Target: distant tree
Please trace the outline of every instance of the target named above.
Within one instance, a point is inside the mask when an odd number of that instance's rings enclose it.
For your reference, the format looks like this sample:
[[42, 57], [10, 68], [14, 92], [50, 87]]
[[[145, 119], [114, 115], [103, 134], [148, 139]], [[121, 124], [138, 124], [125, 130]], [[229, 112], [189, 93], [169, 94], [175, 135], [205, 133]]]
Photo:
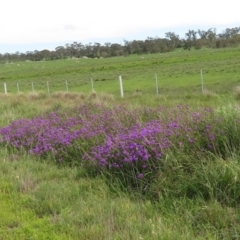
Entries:
[[18, 51], [16, 51], [14, 55], [13, 53], [15, 61], [19, 61], [20, 59], [20, 52]]
[[106, 52], [108, 57], [112, 56], [111, 55], [111, 43], [109, 42], [107, 42], [103, 45], [105, 46], [104, 51], [105, 52]]
[[144, 43], [143, 41], [139, 41], [135, 40], [131, 42], [131, 47], [132, 53], [137, 54], [141, 54], [143, 53], [143, 49]]
[[72, 43], [66, 43], [65, 46], [57, 46], [54, 51], [44, 50], [27, 51], [26, 53], [21, 53], [18, 51], [12, 54], [8, 53], [0, 54], [0, 62], [24, 61], [25, 60], [38, 61], [43, 59], [48, 60], [61, 59], [71, 57], [76, 57], [78, 58], [83, 56], [94, 57], [107, 57], [134, 54], [136, 54], [166, 52], [171, 51], [179, 47], [184, 47], [184, 49], [189, 49], [192, 47], [199, 49], [204, 46], [214, 48], [231, 47], [240, 46], [240, 27], [235, 27], [233, 28], [227, 28], [221, 33], [217, 34], [215, 28], [211, 28], [206, 31], [198, 29], [197, 31], [189, 30], [185, 35], [185, 39], [180, 39], [178, 35], [170, 31], [165, 33], [165, 38], [154, 37], [148, 37], [144, 40], [131, 40], [133, 41], [124, 40], [124, 44], [113, 43], [107, 42], [102, 45], [96, 42], [94, 44], [90, 43], [83, 45], [82, 43], [75, 41]]
[[45, 61], [46, 60], [50, 60], [51, 58], [51, 52], [49, 50], [45, 49], [46, 50], [42, 50], [41, 53]]
[[111, 47], [111, 43], [109, 42], [107, 42], [104, 44], [105, 46], [110, 48]]
[[26, 54], [26, 59], [29, 60], [34, 61], [34, 52], [31, 51], [27, 51]]
[[20, 53], [20, 59], [23, 61], [27, 59], [26, 56], [26, 54], [24, 53]]
[[186, 36], [186, 40], [184, 42], [184, 49], [190, 49], [193, 45], [194, 47], [197, 39], [197, 32], [193, 30], [189, 30], [185, 35]]
[[218, 37], [224, 41], [225, 43], [225, 45], [232, 46], [238, 46], [239, 42], [239, 39], [240, 27], [237, 27], [233, 28], [226, 28], [223, 32], [223, 33], [218, 35]]
[[11, 55], [7, 52], [8, 53], [4, 53], [3, 56], [3, 60], [8, 63], [9, 62], [11, 61]]
[[207, 34], [208, 46], [212, 48], [214, 48], [216, 45], [216, 41], [217, 37], [216, 30], [215, 28], [211, 28], [205, 33]]
[[133, 53], [132, 42], [130, 41], [124, 40], [124, 44], [123, 49], [124, 53], [128, 55], [128, 54], [132, 54]]
[[59, 46], [55, 48], [56, 55], [58, 59], [62, 59], [66, 57], [66, 51], [64, 47], [63, 46]]
[[34, 52], [33, 50], [32, 59], [32, 60], [37, 61], [38, 61], [42, 60], [43, 56], [44, 55], [40, 54], [42, 53], [37, 50], [35, 50]]
[[66, 49], [65, 54], [66, 57], [71, 57], [72, 58], [73, 57], [72, 53], [71, 46], [68, 42], [66, 45], [65, 43], [65, 51]]
[[181, 45], [180, 39], [179, 35], [177, 35], [173, 32], [168, 32], [166, 33], [165, 34], [166, 38], [170, 40], [171, 45], [171, 49], [172, 47], [173, 49], [177, 47], [180, 47]]
[[84, 49], [84, 45], [83, 44], [79, 42], [79, 44], [78, 42], [76, 46], [77, 52], [77, 57], [79, 58], [83, 56]]
[[122, 46], [120, 44], [114, 43], [116, 44], [111, 44], [111, 56], [118, 56], [122, 55]]
[[101, 44], [96, 42], [95, 42], [93, 46], [93, 53], [94, 57], [100, 57], [100, 48]]

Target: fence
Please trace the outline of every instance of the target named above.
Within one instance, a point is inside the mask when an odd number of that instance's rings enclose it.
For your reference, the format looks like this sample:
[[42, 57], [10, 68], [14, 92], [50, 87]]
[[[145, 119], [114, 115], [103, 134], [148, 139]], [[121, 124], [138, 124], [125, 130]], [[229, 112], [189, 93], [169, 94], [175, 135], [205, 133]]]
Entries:
[[[10, 93], [15, 93], [19, 94], [21, 92], [46, 92], [50, 94], [57, 91], [64, 91], [69, 92], [69, 88], [73, 89], [76, 91], [91, 92], [95, 92], [95, 85], [99, 87], [98, 83], [93, 80], [94, 79], [90, 77], [89, 82], [81, 82], [77, 86], [76, 82], [69, 84], [68, 80], [57, 82], [56, 81], [51, 83], [50, 81], [42, 82], [30, 82], [26, 83], [26, 82], [21, 83], [19, 82], [3, 83], [3, 93], [7, 94]], [[149, 82], [149, 86], [148, 92], [154, 93], [157, 94], [164, 93], [164, 87], [160, 88], [159, 82], [157, 73], [156, 75], [155, 73], [153, 77], [154, 81]], [[115, 90], [111, 92], [117, 95], [117, 91], [123, 99], [124, 97], [124, 82], [121, 75], [118, 77], [119, 85], [117, 86], [116, 80], [114, 83], [116, 85], [114, 86]], [[201, 93], [204, 94], [203, 77], [203, 73], [201, 69], [200, 74], [200, 79]], [[141, 90], [135, 90], [136, 92], [140, 91], [141, 93]], [[200, 89], [197, 91], [200, 92]], [[165, 88], [165, 92], [166, 94], [166, 90]], [[118, 91], [117, 89], [119, 87]]]

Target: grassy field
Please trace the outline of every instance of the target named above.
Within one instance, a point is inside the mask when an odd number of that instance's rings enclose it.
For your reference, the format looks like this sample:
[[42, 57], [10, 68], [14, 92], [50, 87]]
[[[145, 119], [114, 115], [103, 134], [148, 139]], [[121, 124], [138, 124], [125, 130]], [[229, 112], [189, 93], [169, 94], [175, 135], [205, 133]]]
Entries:
[[[16, 93], [15, 83], [26, 86], [26, 92], [31, 92], [31, 81], [38, 82], [41, 87], [48, 81], [56, 92], [48, 95], [44, 88], [39, 88], [40, 93], [0, 94], [0, 129], [6, 129], [0, 132], [0, 208], [0, 239], [6, 240], [19, 239], [130, 239], [240, 239], [240, 167], [239, 163], [240, 115], [239, 92], [237, 92], [238, 81], [239, 49], [210, 50], [206, 49], [199, 51], [185, 51], [159, 55], [133, 56], [123, 58], [99, 59], [64, 60], [56, 62], [29, 62], [0, 65], [0, 81], [12, 84], [11, 93]], [[119, 98], [117, 74], [123, 74], [124, 86], [129, 88], [125, 98]], [[205, 82], [210, 93], [201, 96], [199, 69], [203, 69]], [[160, 89], [165, 91], [158, 96], [154, 95], [154, 72], [158, 72]], [[97, 166], [102, 160], [97, 161], [102, 156], [110, 164], [120, 164], [115, 168], [104, 168]], [[80, 125], [82, 130], [81, 134], [68, 145], [65, 140], [74, 136], [70, 129], [76, 130]], [[60, 82], [68, 78], [70, 93], [58, 92], [61, 88]], [[137, 153], [140, 164], [123, 163], [124, 155], [134, 159]], [[52, 144], [53, 149], [49, 151], [37, 146], [42, 141]], [[91, 93], [90, 77], [94, 78], [97, 93]], [[111, 155], [105, 155], [110, 145], [112, 149]], [[30, 145], [26, 142], [33, 139]], [[60, 141], [64, 134], [64, 142]]]
[[203, 70], [204, 86], [206, 90], [219, 94], [232, 92], [234, 87], [239, 84], [240, 76], [240, 48], [228, 48], [226, 49], [207, 49], [186, 51], [181, 49], [173, 52], [160, 54], [138, 55], [131, 55], [128, 57], [119, 57], [104, 59], [72, 59], [44, 62], [27, 62], [9, 63], [0, 65], [0, 92], [4, 92], [3, 83], [7, 83], [8, 92], [13, 93], [18, 93], [17, 85], [18, 83], [20, 92], [31, 92], [33, 82], [35, 91], [40, 91], [47, 92], [47, 81], [49, 84], [50, 92], [62, 91], [66, 91], [66, 80], [68, 83], [68, 89], [72, 92], [83, 92], [87, 93], [91, 92], [91, 84], [90, 79], [92, 78], [94, 82], [94, 88], [96, 92], [104, 92], [119, 95], [119, 90], [118, 77], [120, 74], [123, 78], [124, 91], [126, 95], [131, 95], [137, 92], [156, 94], [155, 80], [153, 75], [157, 74], [159, 85], [159, 93], [166, 94], [179, 95], [188, 94], [189, 92], [198, 94], [201, 93], [200, 70]]

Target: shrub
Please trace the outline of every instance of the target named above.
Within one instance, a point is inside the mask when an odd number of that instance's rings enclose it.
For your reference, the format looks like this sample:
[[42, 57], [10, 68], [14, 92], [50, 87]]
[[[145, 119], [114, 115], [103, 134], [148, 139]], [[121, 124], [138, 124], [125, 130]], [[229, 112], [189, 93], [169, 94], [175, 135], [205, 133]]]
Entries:
[[[120, 182], [125, 189], [135, 189], [144, 194], [151, 190], [157, 178], [169, 172], [169, 163], [165, 160], [171, 155], [177, 157], [179, 171], [176, 175], [183, 176], [187, 173], [196, 175], [195, 162], [213, 156], [227, 160], [236, 152], [240, 150], [239, 140], [240, 136], [239, 120], [240, 114], [239, 108], [235, 106], [214, 110], [205, 108], [192, 111], [189, 107], [180, 105], [171, 108], [163, 107], [153, 108], [117, 106], [95, 103], [89, 103], [70, 110], [57, 110], [32, 119], [17, 120], [8, 126], [0, 129], [1, 143], [16, 148], [25, 149], [31, 153], [44, 158], [49, 154], [59, 161], [80, 165], [91, 171], [104, 173], [107, 177]], [[205, 196], [209, 195], [203, 185], [194, 184], [194, 188], [198, 189]], [[194, 196], [194, 191], [190, 190], [182, 195]], [[191, 160], [182, 162], [182, 158]], [[171, 169], [170, 174], [176, 174]], [[190, 181], [187, 176], [186, 182]]]

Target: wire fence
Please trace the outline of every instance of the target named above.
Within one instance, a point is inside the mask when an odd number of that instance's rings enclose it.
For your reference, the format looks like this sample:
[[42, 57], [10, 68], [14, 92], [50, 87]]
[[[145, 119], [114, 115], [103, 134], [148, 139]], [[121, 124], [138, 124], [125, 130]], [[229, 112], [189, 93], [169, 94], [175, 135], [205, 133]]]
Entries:
[[[113, 84], [114, 85], [110, 89], [104, 90], [104, 82], [99, 83], [99, 81], [94, 81], [93, 77], [88, 79], [90, 80], [85, 80], [81, 81], [73, 80], [42, 81], [32, 82], [31, 81], [7, 82], [1, 83], [0, 88], [0, 93], [6, 94], [13, 93], [11, 94], [27, 93], [31, 92], [35, 93], [40, 92], [44, 92], [48, 94], [61, 91], [62, 92], [94, 92], [99, 90], [102, 92], [118, 94], [124, 99], [124, 93], [137, 92], [142, 92], [141, 88], [133, 90], [132, 87], [129, 91], [130, 86], [128, 85], [124, 88], [124, 79], [120, 74]], [[158, 95], [159, 94], [174, 92], [174, 88], [170, 89], [165, 86], [161, 85], [157, 74], [153, 74], [153, 81], [148, 81], [148, 84], [144, 86], [146, 91], [146, 92]], [[204, 90], [203, 73], [201, 69], [198, 80], [198, 84], [195, 87], [195, 92], [204, 94]]]

